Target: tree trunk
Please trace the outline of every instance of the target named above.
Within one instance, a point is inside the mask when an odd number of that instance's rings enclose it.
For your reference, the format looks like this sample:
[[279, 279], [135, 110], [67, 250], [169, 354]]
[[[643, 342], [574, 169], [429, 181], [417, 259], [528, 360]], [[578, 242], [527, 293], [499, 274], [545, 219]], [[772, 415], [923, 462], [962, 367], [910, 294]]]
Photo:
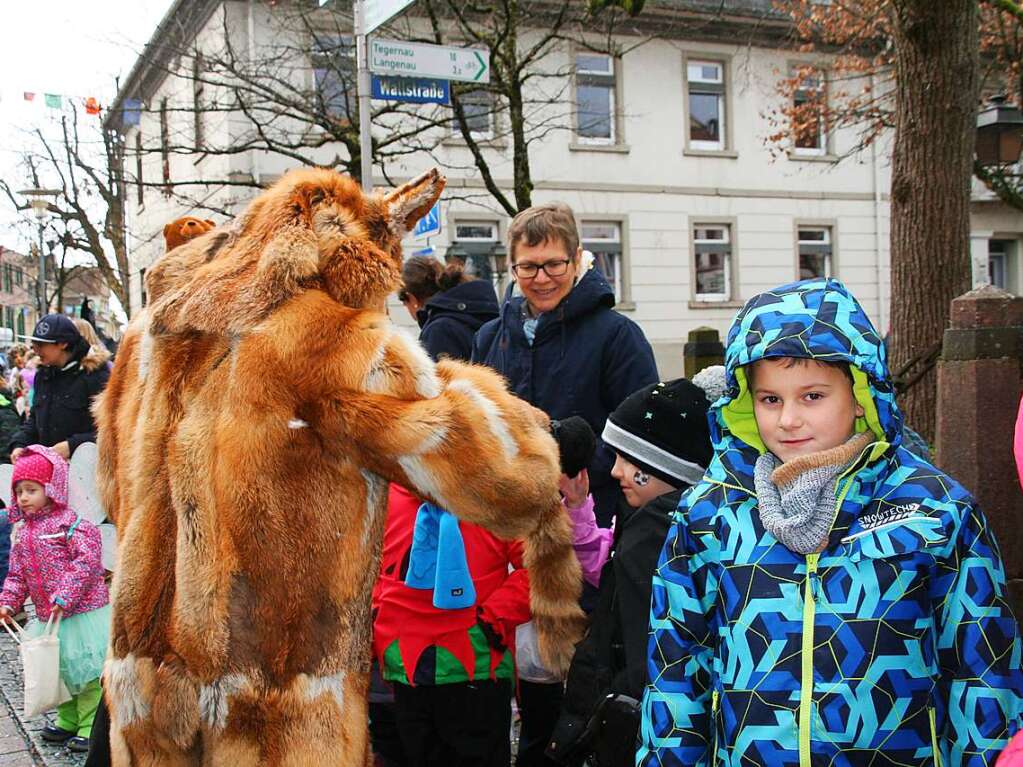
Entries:
[[[951, 299], [970, 289], [969, 212], [978, 87], [978, 12], [976, 0], [895, 0], [893, 7], [893, 32], [896, 72], [896, 121], [891, 198], [891, 313], [892, 367], [896, 370], [941, 342], [948, 321]], [[933, 440], [936, 402], [936, 375], [933, 369], [903, 396], [900, 403], [908, 424], [929, 440]]]

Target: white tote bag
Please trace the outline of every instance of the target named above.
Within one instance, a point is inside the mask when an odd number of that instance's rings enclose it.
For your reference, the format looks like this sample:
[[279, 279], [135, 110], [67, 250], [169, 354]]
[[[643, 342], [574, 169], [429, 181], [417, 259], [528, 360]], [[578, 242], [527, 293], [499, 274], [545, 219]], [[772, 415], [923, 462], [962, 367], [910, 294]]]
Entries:
[[530, 621], [518, 626], [516, 632], [516, 669], [518, 678], [527, 681], [537, 683], [554, 683], [564, 680], [561, 676], [548, 669], [544, 664], [540, 656], [538, 638], [534, 623]]
[[[60, 645], [57, 633], [60, 621], [59, 617], [55, 623], [52, 612], [41, 636], [30, 639], [26, 638], [26, 632], [19, 624], [11, 622], [4, 622], [3, 626], [19, 645], [23, 663], [24, 691], [24, 716], [29, 717], [41, 714], [71, 699], [70, 694], [60, 677]], [[11, 629], [12, 624], [16, 628], [17, 633]]]

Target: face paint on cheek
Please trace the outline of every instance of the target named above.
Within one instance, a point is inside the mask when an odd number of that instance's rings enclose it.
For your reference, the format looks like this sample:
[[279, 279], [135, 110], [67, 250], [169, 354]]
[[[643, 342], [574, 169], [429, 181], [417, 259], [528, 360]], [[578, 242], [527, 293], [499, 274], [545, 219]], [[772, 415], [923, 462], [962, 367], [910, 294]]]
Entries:
[[641, 487], [646, 486], [649, 482], [651, 478], [648, 474], [637, 470], [633, 477], [633, 482], [636, 486]]

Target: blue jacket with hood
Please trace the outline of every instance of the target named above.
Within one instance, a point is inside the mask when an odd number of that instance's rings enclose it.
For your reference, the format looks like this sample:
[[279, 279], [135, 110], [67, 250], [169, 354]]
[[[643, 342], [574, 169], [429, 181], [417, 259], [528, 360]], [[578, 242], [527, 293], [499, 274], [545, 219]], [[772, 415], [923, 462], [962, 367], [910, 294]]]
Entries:
[[616, 454], [599, 439], [608, 416], [630, 393], [659, 380], [652, 350], [639, 325], [613, 310], [615, 295], [598, 268], [589, 268], [557, 308], [540, 316], [532, 346], [524, 333], [525, 299], [519, 295], [505, 300], [500, 317], [484, 325], [475, 336], [472, 360], [489, 366], [507, 378], [511, 391], [557, 420], [577, 415], [585, 419], [598, 437], [597, 450], [588, 470], [598, 523], [608, 528], [621, 494], [618, 483], [609, 476]]
[[[880, 339], [857, 301], [836, 281], [812, 280], [784, 286], [751, 299], [733, 322], [725, 355], [729, 389], [710, 412], [715, 456], [702, 482], [684, 495], [664, 545], [653, 584], [647, 687], [643, 700], [639, 765], [716, 765], [788, 767], [841, 767], [845, 765], [990, 765], [1020, 725], [1023, 700], [1020, 633], [1006, 597], [1006, 578], [996, 543], [983, 514], [965, 488], [900, 445], [901, 420]], [[781, 545], [761, 524], [753, 482], [753, 464], [765, 448], [758, 433], [744, 367], [761, 358], [785, 356], [847, 362], [854, 377], [854, 394], [865, 411], [856, 431], [870, 430], [876, 438], [837, 480], [834, 524], [822, 553], [802, 556]]]
[[483, 324], [498, 317], [499, 309], [494, 286], [487, 280], [475, 279], [454, 286], [429, 298], [417, 313], [417, 320], [421, 329], [419, 340], [430, 356], [436, 361], [442, 356], [458, 360], [470, 360], [474, 335]]

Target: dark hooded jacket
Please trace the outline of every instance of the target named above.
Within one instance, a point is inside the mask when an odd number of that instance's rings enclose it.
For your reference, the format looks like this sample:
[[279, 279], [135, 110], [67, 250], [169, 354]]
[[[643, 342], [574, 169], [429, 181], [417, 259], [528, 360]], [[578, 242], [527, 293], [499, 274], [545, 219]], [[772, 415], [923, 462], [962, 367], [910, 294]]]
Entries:
[[500, 312], [495, 291], [491, 283], [484, 280], [471, 280], [432, 296], [418, 312], [417, 317], [421, 330], [419, 340], [431, 357], [436, 361], [442, 356], [462, 360], [470, 360], [474, 334], [485, 323], [496, 318]]
[[[558, 420], [577, 414], [586, 420], [597, 435], [601, 434], [608, 416], [630, 393], [659, 380], [652, 350], [640, 327], [612, 309], [615, 302], [613, 291], [597, 268], [589, 269], [557, 308], [540, 316], [533, 344], [529, 345], [523, 327], [525, 316], [525, 298], [518, 296], [505, 300], [500, 317], [480, 327], [474, 342], [472, 361], [488, 365], [507, 378], [512, 392]], [[609, 474], [616, 456], [599, 438], [596, 453], [588, 471], [598, 524], [607, 528], [618, 507], [621, 490]]]
[[[630, 746], [637, 738], [638, 714], [633, 722], [617, 721], [615, 726], [600, 724], [587, 733], [587, 726], [604, 697], [612, 693], [625, 695], [637, 701], [642, 697], [646, 680], [648, 629], [647, 624], [653, 575], [670, 522], [684, 489], [678, 489], [664, 494], [628, 514], [616, 524], [614, 552], [602, 568], [597, 606], [592, 614], [587, 634], [577, 647], [570, 666], [561, 711], [547, 753], [560, 764], [579, 765], [595, 751], [605, 756], [604, 742], [617, 739]], [[628, 748], [626, 758], [614, 764], [634, 764], [634, 748]], [[605, 764], [598, 758], [595, 763]]]
[[92, 401], [104, 388], [109, 378], [110, 369], [105, 360], [91, 350], [87, 342], [80, 338], [73, 349], [71, 361], [63, 367], [41, 366], [35, 375], [33, 405], [28, 419], [14, 435], [8, 447], [8, 451], [32, 444], [41, 444], [48, 447], [67, 440], [72, 454], [81, 443], [96, 441], [96, 428], [91, 411]]

